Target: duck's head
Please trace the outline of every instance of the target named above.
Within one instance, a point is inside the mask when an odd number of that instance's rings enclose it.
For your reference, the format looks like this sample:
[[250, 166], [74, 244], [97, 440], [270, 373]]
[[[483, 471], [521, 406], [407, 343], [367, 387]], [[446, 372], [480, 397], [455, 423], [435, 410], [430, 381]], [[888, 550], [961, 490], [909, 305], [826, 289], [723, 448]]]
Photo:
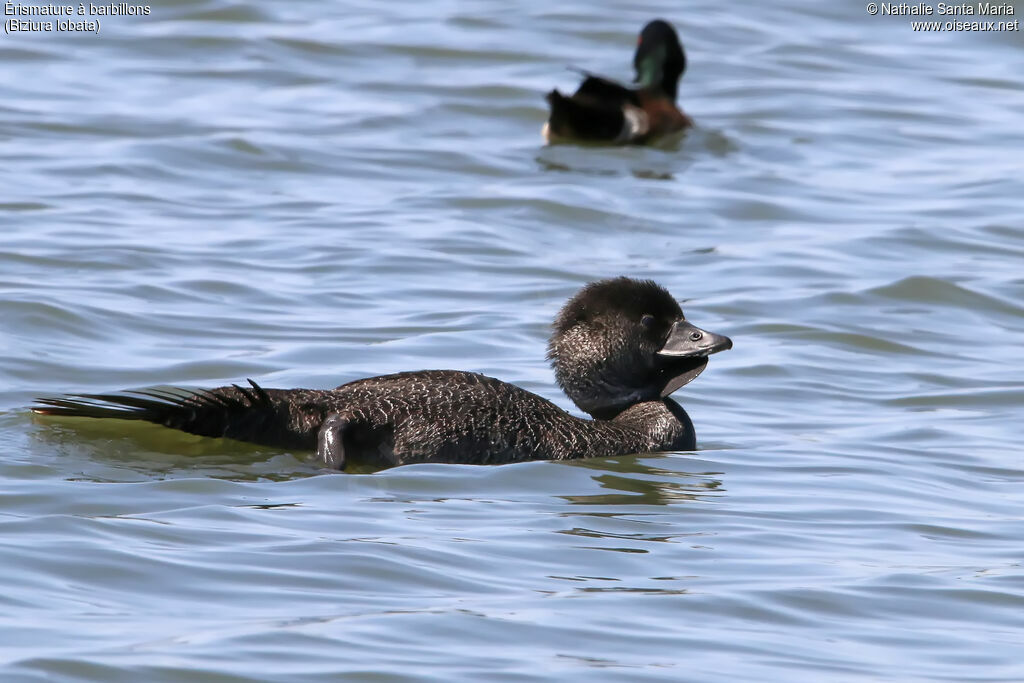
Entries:
[[684, 51], [674, 28], [667, 22], [659, 19], [650, 22], [644, 27], [639, 36], [634, 61], [636, 76], [635, 80], [641, 87], [659, 90], [674, 101], [677, 97], [678, 83], [686, 67], [686, 59]]
[[709, 355], [733, 347], [729, 338], [699, 329], [686, 320], [679, 305], [666, 290], [652, 281], [620, 277], [590, 283], [568, 301], [556, 318], [547, 350], [558, 384], [580, 409], [599, 419], [610, 419], [633, 404], [667, 396], [698, 376], [707, 364]]

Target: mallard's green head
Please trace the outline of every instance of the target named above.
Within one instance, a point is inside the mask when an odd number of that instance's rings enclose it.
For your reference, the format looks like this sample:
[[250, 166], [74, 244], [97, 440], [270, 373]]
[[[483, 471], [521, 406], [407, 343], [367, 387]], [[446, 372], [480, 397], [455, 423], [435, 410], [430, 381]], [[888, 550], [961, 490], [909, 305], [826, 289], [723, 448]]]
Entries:
[[686, 57], [676, 32], [671, 25], [662, 20], [653, 20], [645, 26], [639, 36], [637, 49], [634, 58], [634, 66], [636, 70], [636, 81], [641, 87], [660, 91], [673, 100], [677, 97], [678, 82], [686, 67]]

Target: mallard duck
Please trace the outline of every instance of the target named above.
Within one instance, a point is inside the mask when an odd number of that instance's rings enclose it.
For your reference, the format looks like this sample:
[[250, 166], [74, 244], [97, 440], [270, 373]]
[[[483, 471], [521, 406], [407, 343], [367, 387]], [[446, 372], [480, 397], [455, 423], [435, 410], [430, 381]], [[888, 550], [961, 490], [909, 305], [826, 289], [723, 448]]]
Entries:
[[607, 79], [589, 74], [572, 96], [566, 97], [555, 88], [546, 97], [551, 109], [549, 118], [542, 130], [542, 135], [548, 143], [568, 141], [598, 142], [612, 144], [639, 144], [693, 125], [692, 121], [676, 104], [678, 83], [686, 67], [686, 57], [676, 32], [665, 20], [654, 20], [647, 24], [640, 33], [634, 59], [637, 88], [631, 89]]

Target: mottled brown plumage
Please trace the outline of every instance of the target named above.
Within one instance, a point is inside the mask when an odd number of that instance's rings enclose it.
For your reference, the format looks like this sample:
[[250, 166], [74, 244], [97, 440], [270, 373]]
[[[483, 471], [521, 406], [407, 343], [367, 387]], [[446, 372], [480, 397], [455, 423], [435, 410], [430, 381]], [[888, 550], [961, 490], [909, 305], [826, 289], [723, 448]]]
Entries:
[[199, 435], [230, 438], [289, 449], [315, 450], [325, 465], [341, 469], [347, 464], [381, 467], [418, 462], [493, 464], [535, 459], [564, 459], [667, 450], [687, 450], [696, 447], [693, 426], [682, 407], [662, 395], [673, 381], [688, 381], [702, 370], [708, 354], [732, 346], [728, 339], [693, 329], [669, 294], [652, 282], [618, 278], [588, 285], [565, 306], [559, 316], [548, 350], [560, 385], [581, 408], [602, 419], [587, 420], [569, 414], [547, 400], [511, 384], [475, 373], [446, 370], [408, 372], [356, 380], [332, 390], [264, 389], [250, 380], [250, 387], [230, 386], [210, 390], [154, 389], [135, 392], [39, 399], [35, 412], [48, 415], [145, 420]]

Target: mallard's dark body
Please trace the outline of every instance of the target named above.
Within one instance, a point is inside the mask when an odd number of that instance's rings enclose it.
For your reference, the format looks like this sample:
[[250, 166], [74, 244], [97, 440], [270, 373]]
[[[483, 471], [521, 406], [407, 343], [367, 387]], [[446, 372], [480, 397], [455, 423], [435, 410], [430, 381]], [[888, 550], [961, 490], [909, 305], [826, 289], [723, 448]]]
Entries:
[[589, 74], [570, 97], [554, 89], [545, 96], [550, 106], [549, 118], [541, 132], [547, 142], [573, 141], [612, 144], [641, 144], [662, 136], [680, 131], [694, 124], [676, 104], [679, 81], [686, 68], [685, 53], [674, 29], [664, 20], [654, 20], [646, 25], [640, 34], [634, 62], [639, 87], [629, 88], [608, 79]]

